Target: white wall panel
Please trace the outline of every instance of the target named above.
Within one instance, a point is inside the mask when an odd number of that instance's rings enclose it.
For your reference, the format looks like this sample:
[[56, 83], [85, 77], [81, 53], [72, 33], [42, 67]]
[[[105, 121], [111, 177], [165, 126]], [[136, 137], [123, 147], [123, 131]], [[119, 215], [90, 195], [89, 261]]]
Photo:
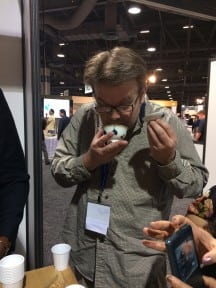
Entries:
[[15, 37], [21, 37], [21, 30], [22, 32], [21, 25], [21, 14], [20, 1], [18, 0], [1, 0], [0, 3], [0, 35], [5, 35]]
[[205, 188], [210, 188], [211, 186], [216, 185], [216, 131], [216, 116], [215, 118], [216, 112], [216, 59], [210, 62], [209, 88], [208, 103], [207, 125], [206, 137], [205, 156], [205, 164], [209, 171], [210, 175], [207, 187]]

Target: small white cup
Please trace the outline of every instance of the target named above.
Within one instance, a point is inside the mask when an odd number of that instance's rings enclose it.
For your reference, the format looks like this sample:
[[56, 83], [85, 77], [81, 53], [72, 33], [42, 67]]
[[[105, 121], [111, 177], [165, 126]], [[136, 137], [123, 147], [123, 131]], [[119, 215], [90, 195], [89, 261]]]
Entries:
[[22, 287], [22, 284], [24, 276], [24, 264], [25, 260], [23, 256], [18, 254], [12, 254], [1, 259], [0, 264], [0, 281], [3, 285], [3, 287], [14, 288], [18, 288]]
[[54, 266], [57, 271], [62, 271], [66, 269], [67, 269], [69, 263], [69, 259], [71, 247], [69, 244], [63, 243], [58, 244], [54, 245], [51, 249], [52, 255], [53, 253], [53, 258]]
[[3, 288], [22, 288], [23, 286], [23, 279], [15, 283], [11, 284], [4, 284], [3, 282], [2, 287]]
[[71, 285], [64, 287], [67, 288], [85, 288], [85, 286], [78, 284], [71, 284]]
[[116, 142], [122, 139], [124, 139], [127, 133], [127, 131], [128, 127], [124, 125], [112, 124], [108, 125], [105, 125], [103, 128], [104, 134], [108, 134], [109, 132], [113, 132], [114, 134], [112, 138], [111, 137], [111, 142]]

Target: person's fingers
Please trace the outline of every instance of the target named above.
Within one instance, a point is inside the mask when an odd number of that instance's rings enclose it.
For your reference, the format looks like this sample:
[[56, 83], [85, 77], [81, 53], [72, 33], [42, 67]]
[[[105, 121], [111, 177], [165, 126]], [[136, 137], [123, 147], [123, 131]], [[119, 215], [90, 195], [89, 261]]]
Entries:
[[174, 131], [170, 125], [165, 121], [161, 119], [158, 119], [154, 121], [150, 121], [148, 125], [148, 129], [149, 135], [151, 135], [153, 143], [157, 144], [158, 145], [159, 143], [162, 144], [166, 143], [167, 146], [170, 143], [171, 146], [176, 145], [176, 135]]
[[159, 221], [155, 221], [150, 223], [150, 227], [151, 229], [160, 230], [166, 231], [170, 234], [172, 234], [173, 233], [175, 229], [173, 224], [169, 221], [161, 220]]
[[205, 230], [201, 228], [198, 228], [199, 232], [199, 240], [201, 243], [205, 243], [209, 250], [212, 249], [216, 248], [216, 240], [210, 233]]
[[164, 252], [166, 251], [165, 242], [161, 241], [147, 240], [142, 240], [143, 245], [147, 247], [155, 250]]
[[191, 225], [192, 221], [189, 220], [189, 219], [182, 215], [177, 215], [173, 216], [171, 221], [176, 228], [181, 226], [185, 224], [187, 224]]
[[98, 142], [100, 146], [104, 146], [104, 145], [106, 141], [105, 141], [103, 136], [104, 136], [103, 130], [100, 128], [99, 128], [94, 137], [92, 141], [92, 146], [98, 145], [97, 144]]
[[211, 277], [203, 276], [204, 283], [206, 288], [215, 288], [216, 286], [216, 279], [215, 279]]
[[168, 138], [176, 139], [176, 134], [170, 124], [162, 119], [158, 119], [156, 120], [157, 124], [159, 124], [166, 132], [166, 134], [170, 137]]
[[145, 227], [143, 230], [144, 234], [151, 237], [156, 239], [165, 240], [169, 235], [170, 234], [166, 231], [158, 230]]
[[109, 133], [101, 135], [99, 139], [98, 140], [99, 143], [103, 146], [107, 144], [107, 142], [108, 144], [113, 135], [113, 132], [109, 132]]
[[214, 263], [216, 263], [216, 240], [214, 239], [210, 239], [206, 237], [205, 247], [207, 246], [211, 246], [207, 248], [209, 251], [210, 249], [210, 251], [204, 254], [202, 258], [202, 262], [205, 266], [210, 265]]
[[96, 138], [100, 138], [103, 134], [104, 136], [104, 133], [102, 129], [100, 128], [99, 128], [96, 133], [95, 136]]
[[167, 275], [166, 278], [167, 282], [172, 286], [169, 287], [174, 288], [190, 288], [192, 287], [187, 284], [183, 282], [174, 276], [172, 275]]

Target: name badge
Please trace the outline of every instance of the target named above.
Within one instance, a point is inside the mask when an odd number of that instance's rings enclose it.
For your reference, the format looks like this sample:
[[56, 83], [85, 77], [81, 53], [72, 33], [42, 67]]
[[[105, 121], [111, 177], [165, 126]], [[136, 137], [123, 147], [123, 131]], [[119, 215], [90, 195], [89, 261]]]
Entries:
[[99, 234], [106, 235], [109, 224], [110, 214], [110, 207], [108, 206], [95, 203], [88, 202], [87, 207], [87, 211], [85, 227], [88, 230], [99, 233]]

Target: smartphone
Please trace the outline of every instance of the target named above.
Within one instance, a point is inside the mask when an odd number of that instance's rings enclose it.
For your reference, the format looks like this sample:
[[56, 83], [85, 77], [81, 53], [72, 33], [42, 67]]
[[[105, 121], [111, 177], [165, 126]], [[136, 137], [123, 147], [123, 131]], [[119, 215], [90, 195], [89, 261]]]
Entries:
[[165, 113], [163, 112], [154, 112], [156, 113], [152, 113], [150, 114], [145, 116], [144, 118], [144, 122], [147, 122], [162, 118], [163, 116], [164, 118]]
[[166, 244], [167, 251], [172, 273], [172, 274], [180, 279], [184, 282], [190, 285], [195, 288], [204, 288], [204, 282], [203, 284], [202, 274], [194, 242], [193, 234], [191, 226], [186, 224], [187, 225], [182, 226], [179, 230], [166, 240], [165, 244]]

